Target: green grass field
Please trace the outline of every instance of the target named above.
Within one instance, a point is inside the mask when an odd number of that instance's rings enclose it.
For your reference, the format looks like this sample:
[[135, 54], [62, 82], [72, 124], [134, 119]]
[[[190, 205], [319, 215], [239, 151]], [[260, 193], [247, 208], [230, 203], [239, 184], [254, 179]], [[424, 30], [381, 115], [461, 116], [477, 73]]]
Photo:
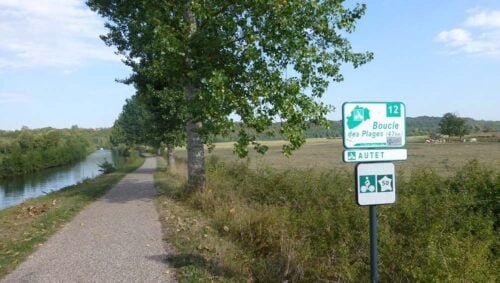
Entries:
[[[500, 143], [492, 142], [460, 143], [460, 142], [436, 144], [424, 143], [415, 141], [426, 140], [419, 137], [411, 137], [407, 143], [408, 157], [406, 161], [396, 162], [396, 168], [400, 172], [410, 173], [413, 169], [422, 168], [429, 168], [444, 176], [450, 176], [469, 161], [475, 159], [481, 163], [495, 170], [500, 170]], [[294, 152], [291, 157], [287, 158], [280, 152], [284, 141], [268, 141], [264, 143], [270, 147], [266, 155], [261, 155], [251, 151], [248, 159], [253, 169], [262, 166], [269, 166], [276, 169], [314, 169], [327, 170], [339, 168], [353, 171], [354, 165], [343, 163], [342, 158], [343, 147], [341, 139], [308, 139], [306, 144], [300, 149]], [[217, 143], [215, 149], [207, 156], [216, 156], [223, 161], [234, 161], [238, 159], [232, 152], [234, 143], [228, 142], [226, 143]], [[176, 150], [178, 157], [186, 158], [186, 152], [183, 147]]]

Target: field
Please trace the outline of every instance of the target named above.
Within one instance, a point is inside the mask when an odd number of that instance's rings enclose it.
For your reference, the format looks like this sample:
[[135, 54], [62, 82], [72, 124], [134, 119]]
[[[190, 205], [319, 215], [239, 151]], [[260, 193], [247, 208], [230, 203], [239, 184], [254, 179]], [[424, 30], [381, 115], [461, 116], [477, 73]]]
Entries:
[[[231, 143], [219, 143], [207, 159], [208, 189], [204, 192], [192, 191], [185, 187], [185, 150], [177, 149], [179, 159], [177, 167], [166, 170], [163, 162], [155, 176], [160, 193], [157, 201], [166, 239], [175, 246], [178, 253], [169, 258], [169, 262], [178, 269], [178, 282], [369, 282], [368, 208], [356, 206], [354, 195], [354, 165], [343, 163], [341, 159], [343, 148], [341, 140], [323, 139], [311, 139], [303, 148], [287, 158], [280, 153], [282, 142], [267, 142], [270, 148], [267, 155], [262, 156], [252, 153], [248, 159], [235, 163]], [[422, 137], [412, 138], [408, 144], [408, 161], [397, 162], [398, 191], [396, 204], [379, 206], [379, 269], [381, 282], [497, 282], [500, 275], [500, 197], [500, 142], [452, 143], [430, 144]]]
[[[481, 163], [495, 170], [500, 170], [500, 142], [488, 142], [462, 143], [458, 142], [434, 144], [418, 142], [424, 138], [411, 137], [407, 144], [408, 160], [396, 162], [396, 167], [399, 172], [410, 173], [413, 169], [422, 168], [430, 168], [442, 176], [450, 176], [469, 161], [475, 159]], [[266, 155], [261, 155], [251, 151], [248, 159], [252, 168], [256, 168], [260, 166], [269, 166], [276, 169], [314, 169], [327, 170], [338, 168], [353, 171], [354, 164], [347, 164], [342, 161], [343, 144], [341, 139], [321, 139], [308, 139], [306, 144], [299, 150], [294, 152], [291, 157], [287, 158], [280, 152], [284, 141], [268, 141], [264, 143], [270, 147]], [[232, 152], [233, 142], [217, 143], [215, 149], [207, 156], [216, 156], [224, 162], [233, 161], [238, 159]], [[186, 150], [177, 148], [177, 157], [186, 158]]]

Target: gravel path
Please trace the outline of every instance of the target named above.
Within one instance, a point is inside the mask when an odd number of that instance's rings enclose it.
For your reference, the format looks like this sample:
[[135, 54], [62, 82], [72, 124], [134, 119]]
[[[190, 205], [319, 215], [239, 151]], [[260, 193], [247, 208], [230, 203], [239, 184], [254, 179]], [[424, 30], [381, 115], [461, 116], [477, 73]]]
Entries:
[[156, 158], [148, 157], [142, 167], [126, 176], [104, 196], [84, 209], [69, 223], [54, 235], [29, 258], [10, 274], [6, 276], [2, 282], [175, 282], [173, 270], [168, 267], [165, 260], [167, 255], [162, 240], [161, 226], [153, 202], [155, 192], [152, 175], [156, 166]]

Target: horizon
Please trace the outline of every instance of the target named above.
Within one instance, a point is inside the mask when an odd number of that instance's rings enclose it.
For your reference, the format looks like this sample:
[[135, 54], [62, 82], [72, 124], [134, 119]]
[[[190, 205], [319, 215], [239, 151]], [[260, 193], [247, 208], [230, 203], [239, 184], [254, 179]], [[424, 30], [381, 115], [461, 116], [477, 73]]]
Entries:
[[[0, 128], [0, 131], [11, 132], [17, 131], [21, 131], [25, 127], [29, 130], [37, 130], [50, 128], [55, 129], [61, 130], [66, 129], [70, 129], [74, 126], [78, 126], [78, 129], [91, 130], [107, 130], [112, 128], [114, 126], [104, 127], [98, 127], [94, 128], [90, 127], [82, 127], [79, 125], [73, 125], [69, 127], [58, 127], [48, 126], [42, 127], [32, 128], [28, 126], [23, 126], [19, 128], [15, 129], [4, 129]], [[485, 122], [500, 122], [500, 120], [489, 120], [477, 119], [470, 117], [461, 117], [459, 118], [465, 119], [469, 119], [474, 121]], [[425, 118], [442, 118], [442, 116], [431, 116], [424, 115], [420, 116], [412, 117], [406, 116], [405, 119], [412, 118], [410, 119]], [[329, 119], [328, 120], [328, 121], [333, 122], [340, 122], [343, 120], [341, 119], [337, 120]], [[273, 124], [276, 124], [280, 122], [278, 122], [273, 122]]]

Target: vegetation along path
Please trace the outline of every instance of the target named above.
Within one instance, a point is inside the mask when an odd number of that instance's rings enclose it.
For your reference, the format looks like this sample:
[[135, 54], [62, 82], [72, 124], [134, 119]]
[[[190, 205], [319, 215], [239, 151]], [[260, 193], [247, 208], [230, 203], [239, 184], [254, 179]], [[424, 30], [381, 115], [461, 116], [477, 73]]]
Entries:
[[162, 238], [160, 223], [153, 202], [155, 192], [152, 175], [156, 166], [155, 158], [148, 157], [142, 167], [124, 177], [118, 184], [99, 200], [91, 204], [62, 229], [52, 237], [42, 246], [26, 261], [10, 274], [4, 278], [4, 282], [174, 282], [173, 273], [166, 264], [166, 254]]

